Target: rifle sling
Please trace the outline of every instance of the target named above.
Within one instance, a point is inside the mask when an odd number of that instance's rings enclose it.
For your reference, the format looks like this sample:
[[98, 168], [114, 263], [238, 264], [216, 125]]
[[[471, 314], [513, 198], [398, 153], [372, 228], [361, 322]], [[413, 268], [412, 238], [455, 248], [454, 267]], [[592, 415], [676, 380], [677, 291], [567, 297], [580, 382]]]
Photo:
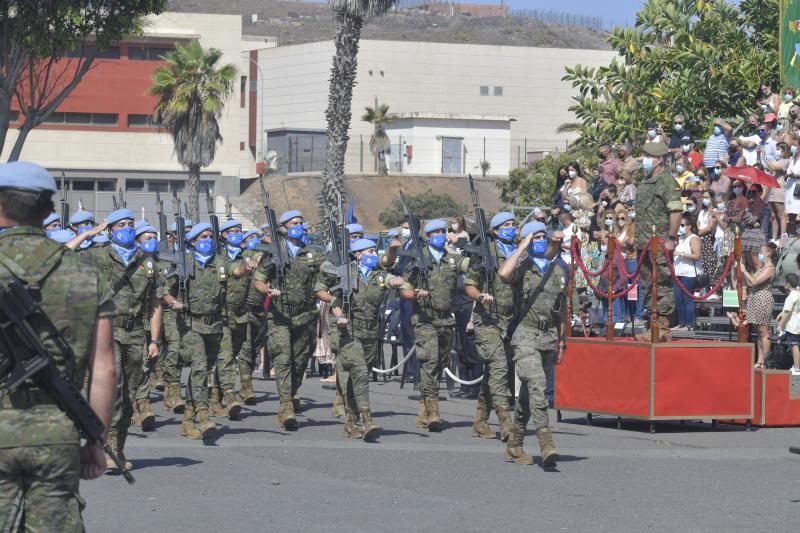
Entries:
[[143, 255], [139, 255], [141, 256], [133, 263], [127, 266], [123, 276], [112, 285], [112, 296], [116, 296], [118, 292], [122, 289], [122, 287], [129, 283], [133, 275], [136, 271], [142, 265], [146, 258], [147, 257]]
[[507, 329], [508, 334], [506, 336], [509, 341], [524, 316], [525, 316], [530, 310], [538, 297], [544, 289], [554, 270], [557, 266], [555, 261], [551, 261], [549, 266], [540, 282], [536, 287], [532, 287], [527, 296], [524, 307], [521, 308], [519, 313], [515, 315], [511, 323]]

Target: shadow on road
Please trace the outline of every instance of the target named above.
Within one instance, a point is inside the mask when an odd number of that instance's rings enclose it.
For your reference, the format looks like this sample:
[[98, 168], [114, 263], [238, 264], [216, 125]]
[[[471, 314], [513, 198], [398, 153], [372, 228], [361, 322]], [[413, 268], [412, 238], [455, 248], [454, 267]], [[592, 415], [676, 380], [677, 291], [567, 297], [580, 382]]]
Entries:
[[134, 460], [134, 465], [135, 467], [134, 472], [145, 468], [170, 466], [179, 467], [187, 467], [202, 463], [203, 461], [182, 457], [161, 457], [163, 458], [139, 459]]

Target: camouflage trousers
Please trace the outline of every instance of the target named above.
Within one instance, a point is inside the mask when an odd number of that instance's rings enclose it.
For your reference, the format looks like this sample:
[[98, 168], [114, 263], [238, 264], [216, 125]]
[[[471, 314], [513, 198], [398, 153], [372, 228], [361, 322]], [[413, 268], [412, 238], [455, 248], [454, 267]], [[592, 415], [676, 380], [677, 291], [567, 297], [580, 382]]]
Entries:
[[231, 392], [235, 391], [237, 378], [239, 373], [238, 359], [243, 356], [242, 352], [247, 341], [248, 327], [248, 323], [236, 323], [231, 321], [228, 325], [223, 325], [223, 335], [220, 345], [215, 374], [215, 382], [223, 392]]
[[239, 375], [252, 375], [256, 361], [262, 348], [264, 347], [266, 330], [266, 317], [264, 313], [250, 313], [247, 326], [247, 335], [238, 358]]
[[337, 387], [345, 402], [347, 410], [355, 413], [359, 413], [370, 408], [369, 401], [369, 375], [378, 358], [379, 341], [378, 337], [359, 336], [357, 331], [355, 336], [351, 341], [341, 345], [336, 358], [336, 369]]
[[[663, 254], [659, 253], [656, 260], [656, 280], [657, 296], [656, 307], [659, 315], [668, 318], [672, 316], [675, 308], [675, 299], [673, 289], [673, 282], [670, 271]], [[640, 283], [643, 291], [640, 297], [644, 298], [644, 306], [649, 308], [652, 307], [652, 292], [653, 286], [651, 269], [652, 265], [651, 255], [647, 249], [641, 252], [645, 254], [640, 272]]]
[[416, 356], [419, 363], [420, 383], [419, 387], [421, 398], [438, 398], [439, 387], [444, 367], [449, 362], [452, 348], [452, 342], [454, 330], [454, 324], [452, 319], [443, 319], [432, 322], [418, 321], [415, 326], [415, 334]]
[[75, 533], [84, 531], [81, 512], [85, 504], [79, 493], [80, 450], [79, 443], [71, 444], [0, 448], [0, 532], [34, 531]]
[[489, 322], [485, 320], [475, 324], [475, 340], [478, 355], [483, 363], [483, 379], [481, 383], [478, 400], [478, 406], [484, 408], [487, 412], [498, 406], [508, 407], [511, 397], [511, 392], [509, 386], [509, 361], [514, 361], [514, 349], [512, 344], [508, 342], [501, 343], [501, 336], [504, 326], [497, 322]]
[[546, 378], [544, 367], [554, 363], [555, 351], [551, 349], [542, 349], [543, 344], [537, 341], [538, 334], [522, 324], [518, 329], [512, 341], [516, 357], [514, 358], [517, 376], [521, 383], [515, 411], [515, 426], [524, 431], [527, 427], [528, 422], [532, 417], [535, 430], [549, 425], [548, 404], [545, 396]]
[[[147, 351], [149, 347], [146, 340], [145, 353], [143, 358], [142, 371], [140, 382], [135, 395], [134, 400], [149, 400], [151, 389], [151, 377], [155, 369], [162, 357], [163, 348], [158, 357], [150, 359], [147, 355]], [[150, 336], [149, 333], [146, 335], [149, 340]]]
[[276, 376], [276, 386], [280, 401], [291, 401], [298, 392], [315, 347], [315, 337], [316, 333], [315, 322], [310, 322], [296, 326], [279, 323], [270, 319], [267, 328], [267, 349], [273, 362]]
[[193, 403], [195, 410], [209, 407], [209, 377], [216, 362], [223, 334], [202, 334], [190, 329], [183, 334], [180, 351], [180, 359], [191, 366], [187, 387], [189, 400]]
[[177, 325], [174, 312], [170, 311], [165, 311], [162, 316], [164, 317], [162, 324], [162, 336], [163, 346], [160, 359], [160, 363], [164, 369], [164, 379], [166, 384], [173, 383], [180, 384], [181, 372], [180, 348], [181, 344], [181, 333]]
[[145, 356], [144, 335], [142, 334], [141, 341], [135, 344], [122, 343], [118, 340], [114, 339], [114, 353], [118, 376], [117, 396], [114, 406], [114, 410], [109, 430], [117, 432], [119, 450], [123, 450], [133, 413], [133, 402], [136, 397], [137, 391], [142, 382], [142, 375], [143, 363]]

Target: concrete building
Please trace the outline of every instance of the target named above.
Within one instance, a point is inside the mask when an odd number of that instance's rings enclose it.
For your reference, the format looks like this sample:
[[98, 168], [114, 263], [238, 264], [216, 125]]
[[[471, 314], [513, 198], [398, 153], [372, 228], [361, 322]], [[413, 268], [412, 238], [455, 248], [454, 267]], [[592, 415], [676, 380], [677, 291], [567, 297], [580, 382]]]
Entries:
[[[491, 174], [502, 175], [510, 169], [542, 157], [545, 153], [564, 149], [574, 135], [557, 133], [558, 125], [576, 120], [568, 110], [575, 92], [569, 84], [561, 81], [565, 67], [580, 63], [586, 66], [606, 66], [614, 55], [613, 51], [366, 40], [361, 40], [358, 70], [352, 105], [353, 114], [346, 163], [347, 173], [374, 172], [377, 160], [368, 150], [373, 126], [360, 120], [366, 106], [373, 106], [376, 100], [387, 105], [402, 118], [386, 126], [392, 145], [389, 166], [392, 172], [476, 173], [481, 160], [489, 161]], [[276, 141], [282, 132], [307, 132], [313, 136], [326, 129], [324, 113], [327, 106], [330, 70], [334, 49], [333, 41], [327, 41], [260, 50], [258, 62], [265, 76], [264, 127]], [[292, 172], [311, 166], [312, 151], [293, 153]], [[280, 152], [268, 141], [268, 150], [285, 159], [289, 153]], [[289, 170], [289, 163], [279, 166]]]
[[[65, 172], [70, 202], [74, 211], [80, 203], [100, 218], [112, 209], [112, 196], [120, 189], [124, 191], [128, 207], [154, 221], [154, 192], [169, 196], [174, 191], [183, 196], [187, 173], [176, 161], [171, 137], [157, 129], [151, 118], [158, 98], [148, 94], [153, 72], [161, 63], [161, 54], [174, 48], [176, 43], [186, 43], [197, 38], [204, 48], [214, 47], [223, 51], [222, 63], [240, 64], [242, 36], [240, 16], [191, 14], [168, 12], [148, 19], [141, 37], [120, 43], [99, 59], [77, 87], [46, 122], [31, 132], [23, 148], [21, 159], [32, 160], [46, 167], [55, 175]], [[241, 164], [240, 135], [241, 108], [239, 104], [240, 95], [236, 92], [220, 119], [220, 131], [224, 141], [218, 146], [214, 163], [203, 170], [201, 180], [216, 196], [217, 212], [224, 212], [223, 193], [227, 191], [238, 196]], [[1, 159], [5, 160], [16, 137], [16, 130], [11, 129]]]

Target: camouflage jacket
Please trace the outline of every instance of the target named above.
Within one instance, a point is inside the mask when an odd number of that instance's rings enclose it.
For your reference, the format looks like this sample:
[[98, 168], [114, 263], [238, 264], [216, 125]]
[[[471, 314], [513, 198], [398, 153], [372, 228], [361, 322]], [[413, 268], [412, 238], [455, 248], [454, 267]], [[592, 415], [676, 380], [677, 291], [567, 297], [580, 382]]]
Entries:
[[[0, 283], [7, 284], [15, 278], [23, 280], [40, 298], [42, 311], [53, 324], [74, 353], [74, 359], [66, 357], [53, 341], [52, 334], [42, 320], [31, 319], [33, 327], [38, 331], [56, 366], [77, 386], [82, 386], [93, 344], [96, 319], [114, 317], [114, 304], [106, 279], [97, 268], [84, 258], [49, 239], [41, 228], [17, 227], [0, 233]], [[78, 434], [72, 422], [47, 397], [46, 393], [36, 393], [38, 399], [32, 408], [17, 408], [19, 400], [29, 392], [22, 390], [6, 396], [3, 386], [4, 375], [0, 377], [0, 448], [60, 444], [77, 444]], [[22, 389], [38, 390], [34, 382], [23, 384]]]
[[[544, 350], [555, 350], [558, 342], [558, 327], [562, 317], [562, 312], [566, 312], [565, 301], [566, 275], [561, 267], [556, 265], [545, 286], [521, 321], [518, 329], [519, 335], [525, 335], [533, 338], [537, 347]], [[512, 278], [509, 284], [516, 290], [522, 310], [528, 305], [528, 299], [532, 291], [536, 290], [544, 277], [545, 271], [541, 270], [529, 257], [523, 256], [517, 265]]]
[[[508, 320], [513, 316], [516, 303], [515, 294], [512, 287], [503, 283], [495, 274], [493, 286], [489, 287], [485, 270], [474, 261], [464, 279], [464, 284], [477, 287], [479, 292], [491, 294], [494, 298], [493, 303], [486, 305], [476, 301], [474, 319], [491, 320], [498, 318]], [[492, 241], [493, 243], [490, 249], [497, 259], [498, 267], [502, 266], [506, 259], [505, 255], [499, 250], [496, 241]]]
[[[195, 261], [194, 274], [187, 282], [188, 296], [188, 308], [177, 313], [177, 324], [179, 329], [183, 331], [190, 328], [194, 331], [203, 334], [221, 334], [223, 323], [223, 311], [226, 295], [227, 286], [235, 266], [216, 254], [204, 267], [192, 257], [190, 260]], [[178, 297], [178, 279], [176, 275], [166, 280], [165, 291], [174, 297]]]
[[639, 183], [637, 190], [636, 209], [637, 217], [634, 244], [637, 249], [645, 248], [655, 227], [656, 235], [666, 239], [669, 229], [669, 219], [670, 213], [683, 211], [680, 194], [673, 177], [668, 171], [664, 170], [644, 179]]
[[[438, 264], [432, 257], [433, 267], [427, 274], [428, 280], [427, 288], [422, 286], [422, 277], [419, 270], [413, 262], [409, 262], [404, 273], [404, 284], [402, 288], [406, 290], [415, 289], [427, 289], [430, 296], [421, 300], [416, 300], [414, 306], [414, 312], [420, 320], [444, 320], [451, 311], [453, 301], [457, 288], [458, 276], [469, 271], [469, 259], [465, 257], [445, 251]], [[423, 250], [423, 254], [431, 255], [427, 245]]]

